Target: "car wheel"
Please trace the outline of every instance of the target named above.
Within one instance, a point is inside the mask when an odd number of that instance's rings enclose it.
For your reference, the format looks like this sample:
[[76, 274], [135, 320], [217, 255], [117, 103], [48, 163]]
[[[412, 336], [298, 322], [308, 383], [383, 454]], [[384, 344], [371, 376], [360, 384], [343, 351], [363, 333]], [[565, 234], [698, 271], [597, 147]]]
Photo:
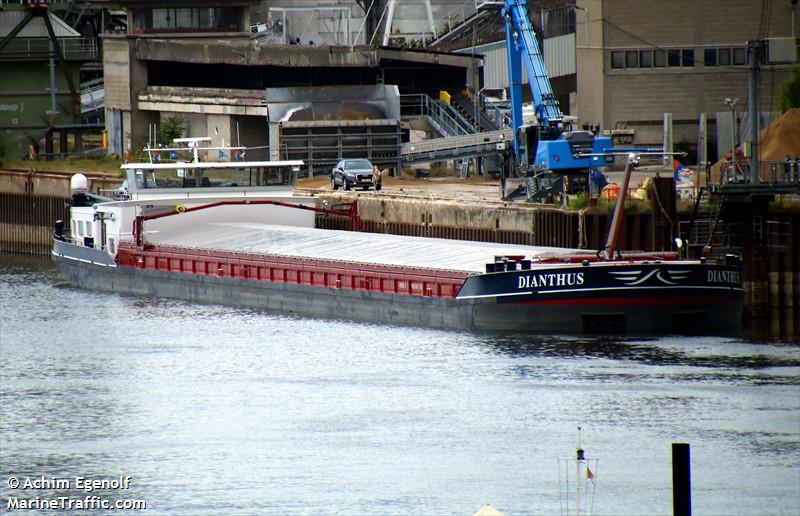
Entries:
[[333, 191], [338, 190], [339, 186], [336, 184], [335, 177], [332, 176], [331, 179], [331, 186]]
[[344, 188], [346, 191], [350, 191], [352, 187], [350, 183], [346, 180], [348, 179], [344, 179]]

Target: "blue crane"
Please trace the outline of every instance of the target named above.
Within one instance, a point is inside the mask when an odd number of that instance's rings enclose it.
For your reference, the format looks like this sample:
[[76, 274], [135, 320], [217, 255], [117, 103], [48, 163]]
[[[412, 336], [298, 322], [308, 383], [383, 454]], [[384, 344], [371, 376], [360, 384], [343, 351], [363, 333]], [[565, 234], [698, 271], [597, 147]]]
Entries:
[[[505, 0], [500, 12], [504, 20], [509, 73], [514, 155], [518, 174], [532, 176], [547, 176], [552, 178], [546, 182], [555, 184], [554, 175], [559, 179], [566, 175], [579, 178], [585, 185], [588, 172], [596, 172], [596, 167], [607, 165], [608, 161], [600, 157], [581, 157], [577, 155], [602, 154], [612, 148], [611, 138], [596, 136], [588, 131], [573, 131], [570, 123], [563, 115], [555, 98], [534, 31], [527, 14], [526, 0]], [[533, 100], [533, 106], [538, 122], [532, 125], [524, 125], [522, 111], [522, 62], [525, 66]]]

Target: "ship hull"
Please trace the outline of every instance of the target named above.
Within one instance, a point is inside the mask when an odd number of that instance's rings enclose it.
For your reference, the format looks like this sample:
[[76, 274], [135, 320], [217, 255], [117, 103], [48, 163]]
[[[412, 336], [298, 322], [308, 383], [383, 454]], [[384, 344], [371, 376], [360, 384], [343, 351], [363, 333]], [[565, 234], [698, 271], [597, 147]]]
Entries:
[[[63, 274], [72, 283], [83, 288], [141, 296], [179, 299], [194, 302], [248, 307], [302, 316], [472, 331], [579, 334], [587, 333], [640, 334], [685, 334], [738, 335], [741, 327], [742, 295], [736, 284], [709, 284], [702, 279], [736, 278], [737, 267], [670, 265], [673, 276], [665, 279], [674, 282], [679, 278], [692, 278], [701, 284], [671, 285], [651, 285], [660, 275], [655, 272], [660, 265], [613, 267], [604, 266], [554, 265], [544, 268], [468, 276], [456, 295], [433, 295], [428, 288], [421, 296], [378, 291], [371, 288], [344, 288], [285, 281], [270, 281], [252, 276], [236, 277], [197, 273], [198, 265], [194, 262], [191, 271], [154, 270], [143, 267], [120, 266], [101, 251], [57, 241], [54, 245], [53, 259]], [[637, 285], [625, 285], [619, 277], [636, 282], [635, 272], [650, 279]], [[129, 255], [128, 261], [135, 264], [141, 255]]]
[[248, 307], [294, 315], [402, 325], [465, 330], [471, 329], [472, 304], [455, 305], [453, 299], [420, 296], [401, 296], [371, 291], [328, 288], [279, 282], [256, 281], [245, 279], [121, 267], [111, 267], [74, 259], [66, 255], [53, 254], [53, 261], [69, 282], [82, 288], [140, 296], [179, 299], [191, 302]]

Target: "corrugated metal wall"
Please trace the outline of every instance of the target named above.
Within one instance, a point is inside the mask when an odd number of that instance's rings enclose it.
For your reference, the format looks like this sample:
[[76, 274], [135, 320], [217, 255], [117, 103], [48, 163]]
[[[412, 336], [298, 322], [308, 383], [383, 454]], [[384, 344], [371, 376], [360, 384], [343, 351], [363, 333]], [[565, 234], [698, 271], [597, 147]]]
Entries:
[[571, 33], [555, 37], [545, 39], [543, 44], [544, 50], [543, 55], [546, 69], [550, 78], [555, 78], [576, 73], [576, 40], [575, 33]]
[[[549, 78], [555, 78], [576, 73], [576, 58], [575, 33], [544, 39], [543, 56]], [[476, 46], [474, 52], [484, 56], [483, 68], [484, 76], [484, 87], [488, 89], [509, 88], [507, 55], [505, 41]], [[527, 84], [527, 75], [524, 65], [522, 71], [522, 77], [523, 83]], [[472, 54], [472, 47], [457, 51], [463, 54]]]

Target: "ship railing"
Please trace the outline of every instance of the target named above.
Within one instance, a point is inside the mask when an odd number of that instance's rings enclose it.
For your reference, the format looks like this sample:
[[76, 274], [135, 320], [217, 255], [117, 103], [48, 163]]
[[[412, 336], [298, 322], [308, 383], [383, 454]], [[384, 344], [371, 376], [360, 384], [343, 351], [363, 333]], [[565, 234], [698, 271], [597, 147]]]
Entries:
[[277, 283], [282, 283], [427, 297], [455, 298], [468, 273], [462, 271], [430, 270], [409, 267], [399, 270], [395, 267], [379, 264], [251, 253], [223, 251], [207, 251], [188, 248], [149, 246], [146, 250], [127, 244], [120, 244], [118, 258], [120, 266], [144, 269]]
[[76, 237], [67, 232], [66, 232], [58, 239], [64, 242], [78, 246], [101, 250], [105, 250], [103, 243], [99, 242], [92, 237], [87, 236], [83, 237]]

